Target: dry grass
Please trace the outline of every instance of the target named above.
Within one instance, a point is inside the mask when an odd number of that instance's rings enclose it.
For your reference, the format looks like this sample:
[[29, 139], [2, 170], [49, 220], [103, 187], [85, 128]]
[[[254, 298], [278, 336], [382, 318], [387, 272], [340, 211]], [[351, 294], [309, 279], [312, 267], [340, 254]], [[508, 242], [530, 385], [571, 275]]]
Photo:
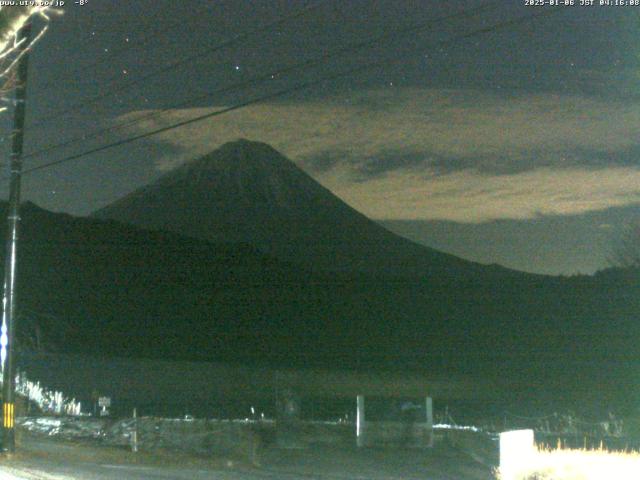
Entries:
[[534, 455], [532, 465], [511, 478], [502, 477], [498, 473], [497, 478], [505, 480], [640, 480], [640, 452], [618, 452], [601, 449], [597, 450], [559, 449], [538, 449]]

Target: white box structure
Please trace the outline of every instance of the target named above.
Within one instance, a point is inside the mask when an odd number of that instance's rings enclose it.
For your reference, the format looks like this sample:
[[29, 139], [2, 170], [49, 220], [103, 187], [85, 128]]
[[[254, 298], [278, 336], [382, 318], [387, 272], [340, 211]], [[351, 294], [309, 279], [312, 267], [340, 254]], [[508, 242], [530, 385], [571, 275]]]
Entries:
[[500, 435], [500, 476], [501, 480], [514, 480], [518, 479], [520, 475], [527, 471], [532, 465], [535, 459], [536, 450], [533, 430], [528, 429], [526, 430], [521, 430], [502, 432]]

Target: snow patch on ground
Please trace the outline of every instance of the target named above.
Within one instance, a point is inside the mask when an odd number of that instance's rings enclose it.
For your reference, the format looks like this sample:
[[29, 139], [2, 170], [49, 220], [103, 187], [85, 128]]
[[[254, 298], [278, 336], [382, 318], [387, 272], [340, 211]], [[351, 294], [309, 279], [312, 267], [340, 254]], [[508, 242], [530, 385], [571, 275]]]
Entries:
[[16, 424], [20, 427], [30, 432], [50, 436], [59, 436], [65, 438], [89, 438], [98, 439], [104, 437], [107, 424], [107, 420], [67, 417], [17, 417]]
[[3, 480], [73, 480], [73, 477], [49, 474], [44, 472], [21, 468], [20, 469], [7, 467], [0, 467], [0, 478]]

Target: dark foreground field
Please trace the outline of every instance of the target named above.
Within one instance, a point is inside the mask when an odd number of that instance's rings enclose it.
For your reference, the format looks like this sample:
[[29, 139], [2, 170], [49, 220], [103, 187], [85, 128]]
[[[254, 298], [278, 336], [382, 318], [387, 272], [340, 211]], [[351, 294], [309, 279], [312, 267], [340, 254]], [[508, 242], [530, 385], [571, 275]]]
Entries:
[[214, 479], [229, 480], [288, 479], [324, 479], [328, 480], [367, 479], [384, 480], [388, 479], [459, 480], [492, 480], [492, 467], [463, 449], [441, 441], [432, 449], [370, 448], [365, 449], [324, 446], [294, 450], [271, 447], [262, 452], [255, 463], [229, 458], [198, 457], [160, 451], [134, 453], [122, 448], [104, 447], [83, 443], [66, 441], [20, 432], [18, 453], [3, 459], [0, 465], [0, 475], [4, 478], [47, 479], [120, 480], [124, 478], [136, 480], [159, 479]]

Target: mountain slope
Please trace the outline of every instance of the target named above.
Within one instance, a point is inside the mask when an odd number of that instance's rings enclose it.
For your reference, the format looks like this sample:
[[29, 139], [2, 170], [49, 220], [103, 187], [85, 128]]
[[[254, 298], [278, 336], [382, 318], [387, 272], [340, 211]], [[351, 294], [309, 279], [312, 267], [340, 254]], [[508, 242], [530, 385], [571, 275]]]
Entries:
[[[593, 277], [560, 278], [524, 275], [506, 280], [484, 276], [464, 282], [449, 277], [435, 281], [413, 277], [346, 272], [313, 272], [271, 258], [246, 245], [216, 244], [169, 233], [148, 231], [111, 221], [81, 218], [48, 212], [33, 205], [24, 205], [18, 268], [18, 337], [22, 346], [71, 353], [192, 360], [219, 360], [263, 365], [380, 368], [417, 368], [433, 374], [469, 373], [483, 377], [497, 374], [527, 383], [538, 393], [544, 384], [557, 395], [561, 388], [582, 398], [587, 393], [597, 393], [598, 401], [619, 396], [623, 401], [634, 397], [620, 393], [639, 372], [637, 345], [640, 334], [640, 274], [636, 271], [609, 271]], [[0, 204], [0, 216], [6, 215], [6, 205]], [[0, 241], [6, 232], [0, 225]]]
[[[217, 244], [160, 231], [148, 231], [119, 223], [54, 214], [31, 204], [23, 205], [18, 270], [19, 335], [24, 346], [64, 352], [160, 358], [244, 361], [290, 365], [294, 364], [396, 366], [422, 362], [429, 357], [441, 366], [449, 362], [456, 345], [464, 341], [472, 354], [492, 336], [490, 325], [507, 323], [510, 304], [503, 302], [504, 290], [486, 295], [498, 285], [482, 286], [476, 282], [460, 283], [421, 281], [409, 277], [377, 276], [361, 273], [315, 273], [275, 259], [242, 244]], [[493, 315], [472, 325], [469, 320], [493, 309]], [[6, 205], [0, 203], [0, 216], [6, 215]], [[0, 226], [1, 240], [7, 232]]]
[[[111, 221], [99, 221], [48, 212], [33, 205], [25, 205], [22, 210], [21, 241], [19, 247], [18, 296], [22, 321], [23, 339], [33, 336], [37, 324], [41, 338], [28, 340], [46, 349], [115, 355], [178, 358], [209, 358], [231, 354], [237, 344], [256, 348], [266, 322], [273, 335], [273, 345], [278, 344], [280, 335], [288, 335], [297, 303], [295, 289], [308, 275], [303, 271], [268, 257], [246, 245], [213, 244], [164, 232], [149, 232]], [[6, 205], [2, 205], [0, 215], [6, 215]]]
[[262, 143], [240, 140], [225, 145], [205, 156], [171, 171], [152, 184], [138, 190], [95, 213], [96, 218], [108, 218], [146, 228], [170, 231], [210, 241], [244, 242], [277, 257], [320, 269], [420, 275], [461, 276], [480, 271], [497, 271], [498, 267], [483, 267], [411, 242], [390, 232], [350, 207], [269, 146]]

